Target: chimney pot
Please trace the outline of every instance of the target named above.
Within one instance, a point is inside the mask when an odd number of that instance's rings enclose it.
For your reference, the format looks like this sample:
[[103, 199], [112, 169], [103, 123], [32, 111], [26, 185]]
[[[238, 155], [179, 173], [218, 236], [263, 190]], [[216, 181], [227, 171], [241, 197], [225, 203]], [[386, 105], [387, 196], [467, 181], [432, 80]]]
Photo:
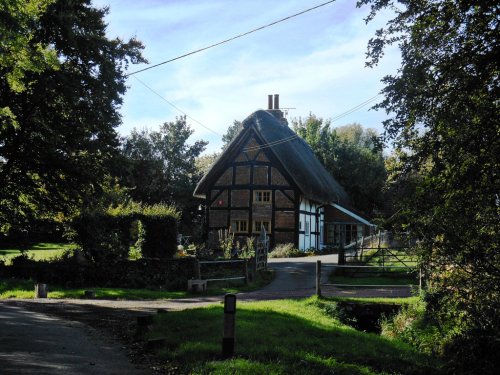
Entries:
[[272, 95], [268, 95], [268, 110], [272, 110], [273, 108], [273, 97]]
[[274, 108], [275, 110], [279, 110], [279, 94], [275, 94], [274, 97]]

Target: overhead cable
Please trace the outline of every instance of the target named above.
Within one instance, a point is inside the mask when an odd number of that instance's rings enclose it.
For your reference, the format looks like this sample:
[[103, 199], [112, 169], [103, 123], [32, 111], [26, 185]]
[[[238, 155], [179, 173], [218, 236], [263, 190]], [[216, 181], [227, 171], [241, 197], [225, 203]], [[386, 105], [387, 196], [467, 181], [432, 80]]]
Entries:
[[180, 59], [203, 51], [226, 43], [250, 34], [264, 29], [277, 24], [311, 11], [327, 5], [336, 1], [337, 0], [331, 0], [326, 2], [292, 15], [286, 17], [281, 19], [265, 25], [246, 32], [213, 44], [190, 52], [148, 67], [127, 74], [124, 76], [131, 76], [144, 71], [155, 68], [157, 67]]
[[161, 99], [181, 113], [185, 115], [185, 116], [198, 124], [209, 131], [219, 136], [223, 135], [205, 125], [199, 121], [195, 119], [189, 115], [181, 109], [169, 101], [152, 88], [135, 76], [133, 76], [135, 79]]
[[[287, 137], [271, 142], [256, 146], [249, 147], [243, 150], [246, 152], [257, 150], [276, 146], [280, 144], [292, 141], [297, 138], [299, 138], [298, 134], [294, 134], [293, 136]], [[371, 98], [344, 112], [330, 119], [332, 122], [344, 117], [358, 110], [372, 102], [383, 94], [377, 94]]]

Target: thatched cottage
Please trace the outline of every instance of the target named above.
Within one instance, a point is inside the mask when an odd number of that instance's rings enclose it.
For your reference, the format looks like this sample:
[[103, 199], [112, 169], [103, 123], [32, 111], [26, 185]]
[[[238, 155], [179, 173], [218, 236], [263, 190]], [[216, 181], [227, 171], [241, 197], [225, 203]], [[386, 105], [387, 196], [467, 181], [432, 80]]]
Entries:
[[368, 234], [372, 226], [369, 222], [351, 209], [351, 202], [343, 187], [332, 177], [315, 156], [308, 144], [289, 128], [283, 113], [279, 108], [279, 97], [275, 94], [274, 99], [269, 96], [269, 109], [256, 111], [244, 120], [242, 129], [227, 147], [196, 187], [194, 196], [206, 199], [207, 213], [206, 228], [208, 232], [230, 227], [237, 237], [257, 236], [263, 226], [270, 237], [271, 247], [279, 243], [293, 243], [300, 249], [319, 248], [349, 244]]

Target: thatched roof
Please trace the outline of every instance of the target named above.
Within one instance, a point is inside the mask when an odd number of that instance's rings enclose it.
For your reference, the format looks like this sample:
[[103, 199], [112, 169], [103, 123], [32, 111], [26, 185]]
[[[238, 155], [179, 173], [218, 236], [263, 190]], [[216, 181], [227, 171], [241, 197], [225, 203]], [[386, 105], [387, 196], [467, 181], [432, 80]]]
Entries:
[[295, 184], [305, 197], [311, 200], [323, 203], [336, 203], [349, 206], [349, 200], [348, 196], [340, 184], [333, 178], [316, 157], [307, 143], [299, 137], [284, 123], [267, 111], [258, 110], [244, 120], [242, 129], [212, 166], [205, 176], [201, 179], [194, 192], [194, 196], [204, 197], [207, 191], [225, 170], [230, 162], [240, 153], [248, 138], [248, 134], [252, 129], [258, 138], [266, 145], [272, 145], [264, 149], [271, 153], [281, 164]]

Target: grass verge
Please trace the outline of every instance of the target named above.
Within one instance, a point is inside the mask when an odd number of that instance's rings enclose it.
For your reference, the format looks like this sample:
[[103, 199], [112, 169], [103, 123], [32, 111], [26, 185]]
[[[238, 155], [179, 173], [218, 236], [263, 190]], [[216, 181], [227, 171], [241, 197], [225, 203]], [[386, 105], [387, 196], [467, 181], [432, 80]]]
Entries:
[[235, 358], [226, 361], [220, 358], [223, 315], [223, 306], [213, 306], [170, 313], [157, 316], [150, 338], [164, 337], [167, 343], [160, 349], [157, 354], [182, 373], [205, 374], [324, 374], [328, 373], [343, 374], [372, 374], [389, 373], [426, 374], [438, 372], [439, 364], [430, 357], [417, 352], [409, 346], [396, 340], [389, 340], [373, 334], [362, 333], [342, 324], [333, 317], [329, 308], [330, 301], [314, 297], [304, 300], [287, 300], [238, 303], [236, 318], [236, 336]]
[[345, 276], [334, 276], [330, 275], [329, 279], [331, 283], [339, 284], [358, 285], [417, 285], [418, 281], [414, 278], [402, 277], [376, 276], [357, 277]]
[[[184, 291], [170, 291], [155, 289], [104, 288], [66, 288], [49, 285], [48, 298], [62, 299], [67, 298], [82, 298], [85, 290], [94, 290], [97, 299], [132, 300], [149, 300], [168, 299], [187, 298], [201, 295]], [[246, 291], [250, 291], [259, 289], [273, 280], [275, 274], [271, 271], [265, 271], [259, 273], [255, 280], [246, 285], [241, 282], [225, 282], [209, 283], [207, 293], [202, 295], [222, 295], [228, 293], [236, 293]], [[18, 298], [23, 299], [27, 299], [34, 298], [34, 282], [30, 280], [8, 279], [0, 279], [0, 299]]]

